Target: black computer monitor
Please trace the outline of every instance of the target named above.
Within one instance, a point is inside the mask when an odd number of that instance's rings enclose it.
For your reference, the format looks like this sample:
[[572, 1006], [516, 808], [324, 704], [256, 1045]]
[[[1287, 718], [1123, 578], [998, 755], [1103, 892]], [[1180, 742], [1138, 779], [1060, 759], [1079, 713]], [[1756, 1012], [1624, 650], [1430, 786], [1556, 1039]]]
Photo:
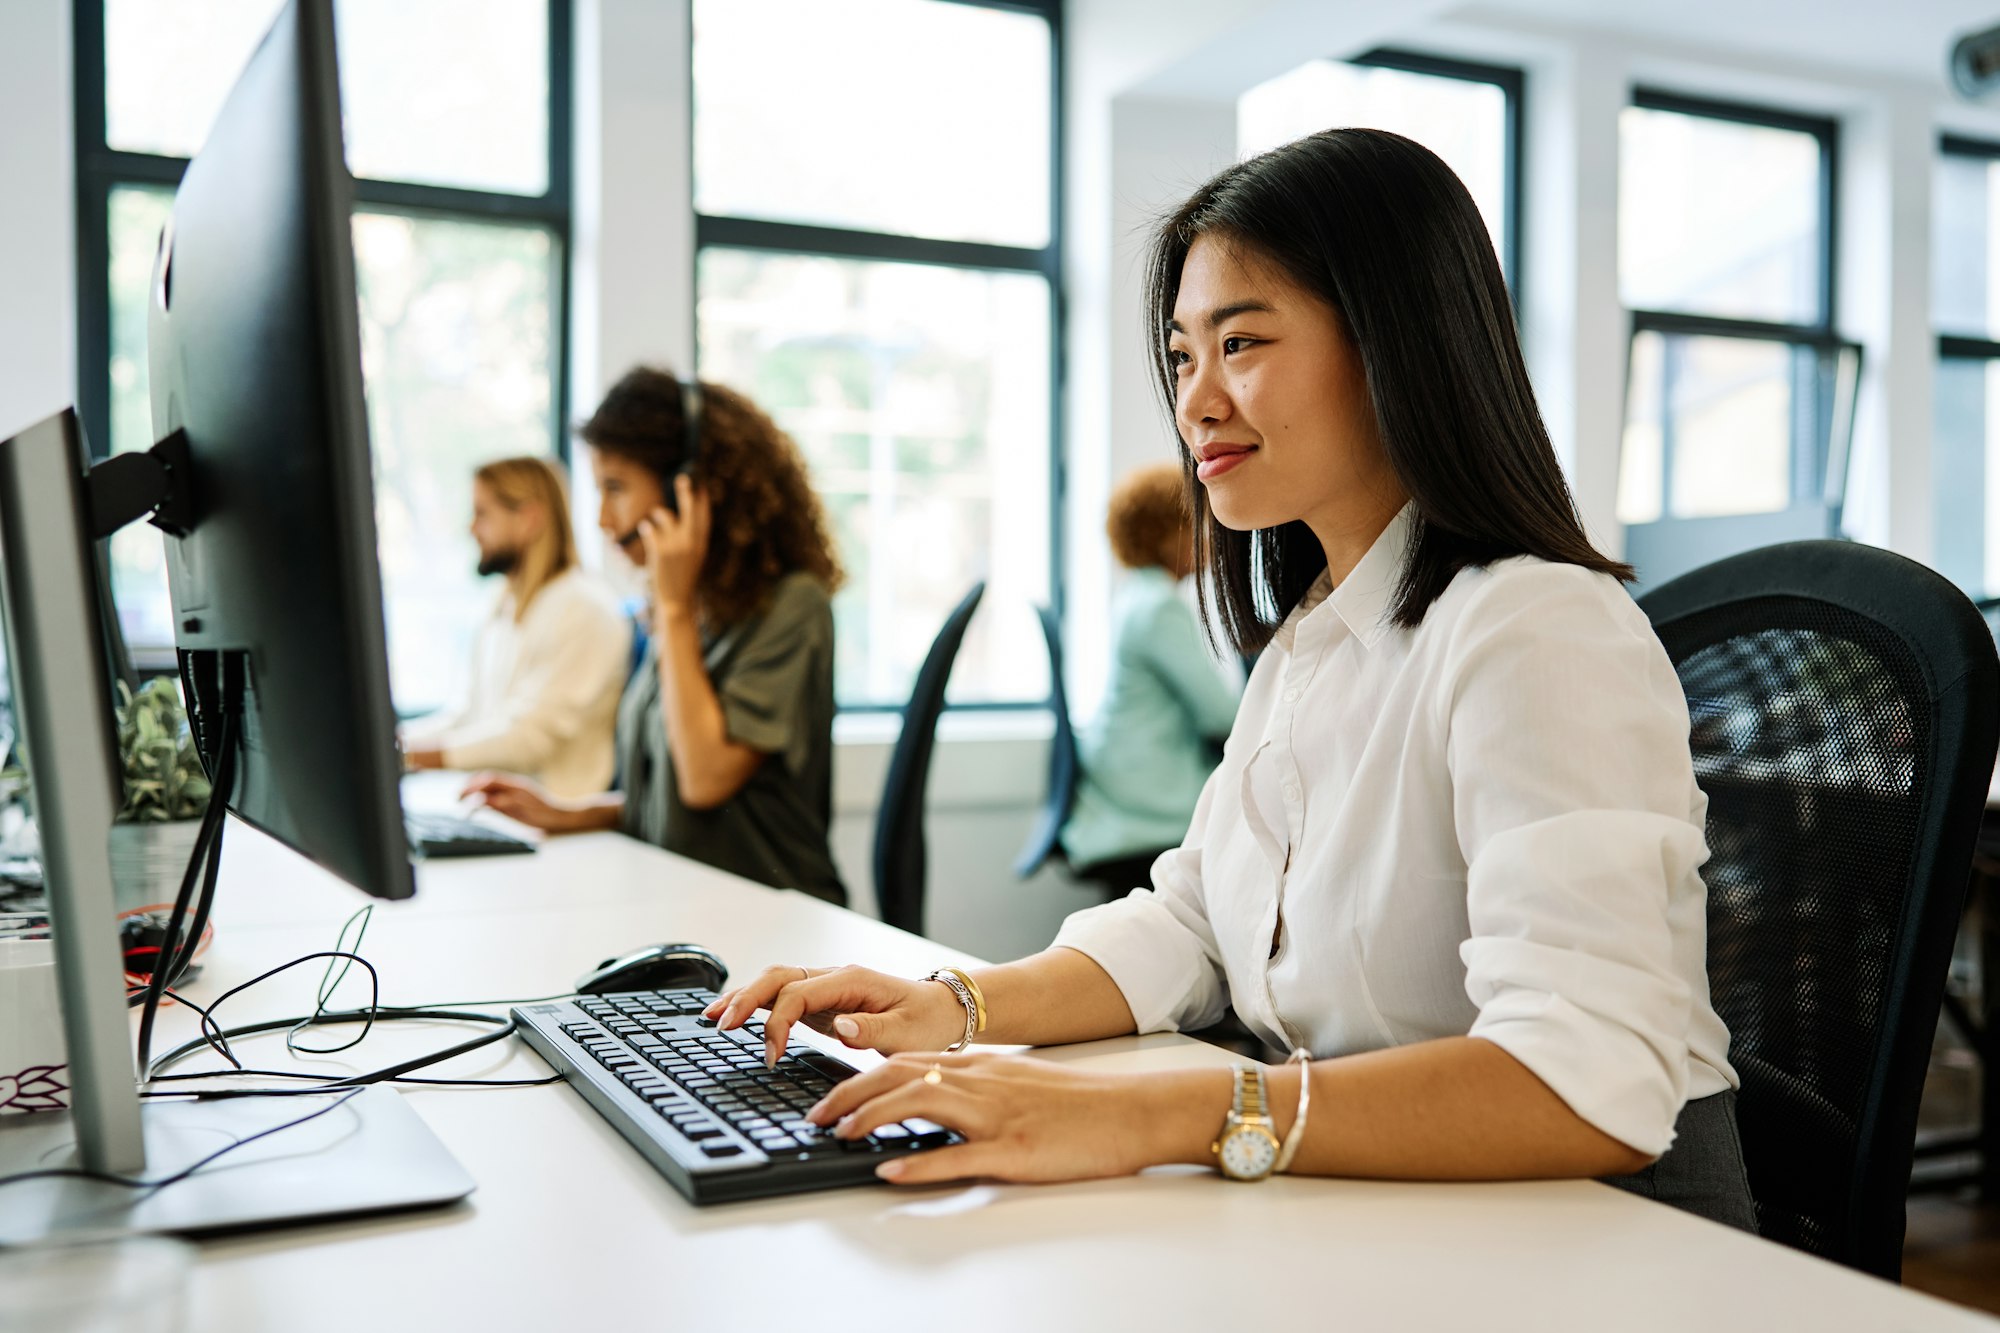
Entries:
[[[158, 253], [149, 299], [148, 349], [155, 439], [183, 434], [191, 464], [191, 524], [165, 542], [177, 649], [184, 655], [218, 652], [247, 655], [247, 691], [230, 809], [371, 895], [409, 897], [414, 886], [401, 812], [361, 364], [352, 241], [353, 183], [345, 167], [336, 56], [323, 1], [287, 7], [248, 64], [180, 185]], [[213, 747], [214, 730], [202, 730], [196, 741]]]
[[199, 738], [229, 809], [371, 894], [407, 898], [415, 887], [401, 820], [361, 377], [350, 229], [353, 189], [344, 164], [332, 0], [288, 0], [252, 58], [183, 181], [155, 271], [149, 332], [157, 445], [90, 465], [74, 413], [65, 412], [0, 442], [0, 610], [41, 835], [74, 1113], [0, 1133], [0, 1177], [74, 1163], [90, 1173], [173, 1175], [230, 1141], [259, 1145], [157, 1192], [67, 1176], [15, 1182], [0, 1213], [0, 1246], [76, 1230], [210, 1230], [445, 1203], [469, 1193], [472, 1181], [386, 1083], [348, 1091], [328, 1115], [263, 1138], [296, 1115], [297, 1101], [139, 1101], [106, 848], [117, 797], [110, 700], [116, 653], [108, 652], [99, 541], [142, 515], [166, 531], [177, 644]]

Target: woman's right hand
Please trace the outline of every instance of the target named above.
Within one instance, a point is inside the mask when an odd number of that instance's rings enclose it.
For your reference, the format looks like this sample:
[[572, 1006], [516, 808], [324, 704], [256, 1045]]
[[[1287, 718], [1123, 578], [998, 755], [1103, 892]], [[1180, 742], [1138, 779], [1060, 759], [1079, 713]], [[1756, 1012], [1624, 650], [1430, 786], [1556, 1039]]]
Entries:
[[801, 1021], [851, 1048], [876, 1050], [888, 1054], [904, 1051], [940, 1051], [958, 1042], [965, 1032], [965, 1010], [953, 991], [940, 982], [901, 978], [855, 966], [815, 969], [798, 966], [769, 966], [748, 984], [726, 991], [704, 1011], [722, 1031], [739, 1027], [761, 1008], [770, 1011], [765, 1024], [766, 1062], [774, 1065], [784, 1051], [792, 1025]]
[[553, 800], [540, 785], [526, 778], [496, 773], [482, 773], [475, 776], [462, 791], [460, 799], [477, 798], [490, 808], [501, 814], [534, 828], [550, 832], [568, 831], [575, 826], [577, 811]]

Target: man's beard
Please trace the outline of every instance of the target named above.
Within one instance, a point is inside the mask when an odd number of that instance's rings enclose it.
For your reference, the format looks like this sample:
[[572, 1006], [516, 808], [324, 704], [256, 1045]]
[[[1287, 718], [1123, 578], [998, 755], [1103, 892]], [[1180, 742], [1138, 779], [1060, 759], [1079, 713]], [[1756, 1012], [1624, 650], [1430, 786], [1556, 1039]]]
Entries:
[[477, 573], [482, 577], [511, 574], [520, 563], [522, 553], [517, 550], [503, 550], [487, 554], [482, 554], [477, 566]]

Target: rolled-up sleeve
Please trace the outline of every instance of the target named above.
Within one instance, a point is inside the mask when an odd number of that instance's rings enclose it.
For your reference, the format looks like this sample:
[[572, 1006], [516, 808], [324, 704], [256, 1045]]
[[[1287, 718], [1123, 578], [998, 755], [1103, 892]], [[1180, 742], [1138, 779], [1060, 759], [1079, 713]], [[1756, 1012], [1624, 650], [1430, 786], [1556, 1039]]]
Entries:
[[1133, 1014], [1138, 1033], [1201, 1028], [1220, 1020], [1228, 1004], [1228, 990], [1220, 955], [1203, 901], [1201, 850], [1219, 780], [1213, 773], [1205, 786], [1183, 844], [1158, 856], [1151, 870], [1152, 888], [1136, 888], [1125, 898], [1069, 915], [1053, 943], [1084, 953], [1104, 968], [1119, 988]]
[[811, 761], [814, 745], [824, 739], [813, 727], [812, 691], [815, 679], [827, 670], [833, 635], [830, 607], [824, 591], [808, 577], [799, 576], [782, 583], [773, 601], [715, 683], [729, 740], [780, 758], [794, 777], [802, 775]]
[[[1548, 1085], [1581, 1118], [1634, 1149], [1657, 1156], [1672, 1143], [1673, 1127], [1688, 1090], [1688, 1043], [1693, 997], [1673, 940], [1677, 892], [1694, 879], [1708, 854], [1703, 829], [1689, 811], [1693, 785], [1684, 699], [1667, 656], [1642, 615], [1606, 578], [1564, 565], [1507, 570], [1476, 595], [1457, 628], [1450, 689], [1443, 694], [1455, 823], [1466, 864], [1469, 937], [1461, 946], [1467, 992], [1479, 1012], [1469, 1034], [1500, 1045]], [[1680, 892], [1681, 911], [1703, 897]]]

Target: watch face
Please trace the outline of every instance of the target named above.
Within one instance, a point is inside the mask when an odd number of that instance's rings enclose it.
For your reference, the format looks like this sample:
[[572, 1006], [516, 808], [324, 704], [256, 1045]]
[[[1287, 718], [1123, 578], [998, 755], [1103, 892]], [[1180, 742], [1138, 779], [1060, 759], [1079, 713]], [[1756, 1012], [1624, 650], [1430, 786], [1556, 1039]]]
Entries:
[[1223, 1139], [1220, 1146], [1220, 1163], [1225, 1173], [1237, 1179], [1256, 1179], [1268, 1174], [1275, 1164], [1279, 1149], [1276, 1139], [1266, 1131], [1252, 1126], [1238, 1126]]

